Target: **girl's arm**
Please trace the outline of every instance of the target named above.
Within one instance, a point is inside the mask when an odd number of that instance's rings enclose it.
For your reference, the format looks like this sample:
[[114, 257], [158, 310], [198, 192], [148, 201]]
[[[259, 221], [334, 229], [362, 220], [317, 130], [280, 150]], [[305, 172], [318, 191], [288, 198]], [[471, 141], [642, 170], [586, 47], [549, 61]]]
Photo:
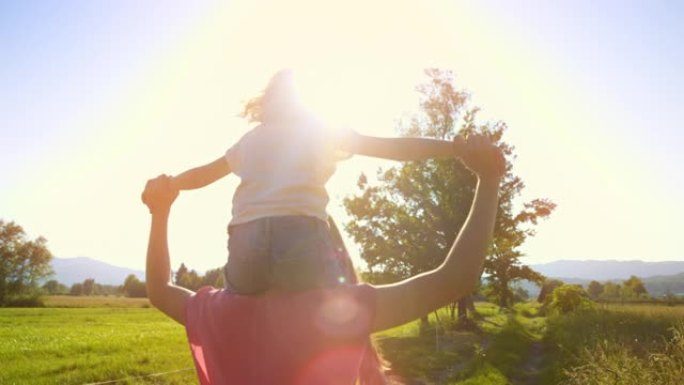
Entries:
[[480, 276], [481, 269], [493, 231], [498, 203], [498, 187], [505, 168], [505, 161], [502, 154], [485, 137], [471, 138], [463, 153], [464, 163], [478, 175], [478, 182], [473, 202], [468, 217], [444, 261], [438, 268], [394, 284], [376, 286], [376, 314], [373, 326], [374, 331], [382, 330], [409, 322], [465, 296], [472, 292]]
[[191, 169], [171, 178], [170, 183], [170, 188], [177, 190], [186, 190], [197, 189], [206, 186], [227, 175], [231, 172], [230, 167], [224, 156], [222, 156], [214, 161], [205, 165]]
[[368, 136], [352, 133], [340, 143], [343, 151], [355, 154], [387, 159], [402, 161], [413, 161], [424, 160], [434, 158], [453, 158], [458, 156], [457, 148], [452, 141], [425, 138], [385, 138]]

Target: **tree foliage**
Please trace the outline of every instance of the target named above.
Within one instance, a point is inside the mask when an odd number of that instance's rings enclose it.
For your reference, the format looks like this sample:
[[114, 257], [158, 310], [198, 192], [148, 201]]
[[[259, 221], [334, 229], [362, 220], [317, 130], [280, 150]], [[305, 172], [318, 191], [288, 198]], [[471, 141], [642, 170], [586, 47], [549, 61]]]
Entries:
[[222, 268], [217, 268], [207, 271], [204, 275], [200, 275], [197, 271], [188, 269], [182, 262], [174, 277], [175, 284], [186, 288], [195, 291], [204, 286], [220, 287], [224, 287], [224, 276]]
[[643, 281], [639, 278], [633, 275], [629, 279], [625, 280], [622, 287], [628, 288], [634, 297], [641, 298], [648, 296], [648, 292], [644, 285]]
[[[400, 280], [437, 267], [443, 260], [468, 214], [476, 185], [476, 177], [460, 162], [450, 159], [436, 159], [419, 162], [406, 162], [394, 167], [377, 170], [377, 183], [370, 183], [365, 175], [360, 176], [358, 182], [359, 194], [344, 199], [344, 206], [352, 219], [344, 226], [355, 242], [361, 245], [361, 256], [366, 262], [370, 271], [365, 276], [384, 282]], [[429, 81], [416, 88], [421, 96], [420, 111], [407, 122], [398, 127], [402, 136], [417, 136], [448, 140], [459, 134], [481, 133], [488, 136], [501, 148], [507, 159], [506, 173], [502, 183], [493, 244], [484, 267], [489, 279], [492, 294], [504, 305], [508, 305], [513, 297], [510, 284], [518, 279], [541, 280], [541, 275], [520, 263], [518, 247], [529, 237], [534, 235], [534, 227], [540, 219], [549, 216], [555, 206], [550, 200], [538, 199], [523, 204], [520, 211], [514, 211], [514, 200], [524, 188], [523, 181], [512, 173], [513, 147], [502, 141], [506, 125], [502, 122], [476, 124], [477, 108], [468, 106], [469, 94], [457, 89], [451, 72], [437, 69], [430, 69], [425, 71]]]
[[129, 274], [125, 280], [123, 286], [123, 290], [124, 294], [128, 297], [137, 298], [142, 298], [147, 296], [145, 282], [140, 281], [134, 274]]
[[599, 282], [595, 280], [593, 280], [589, 283], [587, 291], [590, 296], [590, 297], [594, 299], [598, 298], [602, 294], [604, 289], [603, 285]]
[[31, 292], [36, 292], [41, 281], [52, 273], [50, 263], [52, 256], [46, 245], [47, 241], [42, 236], [32, 240], [28, 239], [22, 227], [13, 222], [6, 222], [0, 219], [0, 306], [9, 303], [14, 296], [19, 296]]
[[546, 279], [543, 283], [539, 294], [537, 300], [540, 303], [547, 303], [550, 301], [551, 295], [554, 289], [565, 284], [561, 281], [556, 279]]
[[649, 294], [642, 280], [633, 275], [621, 284], [609, 281], [602, 284], [596, 281], [591, 281], [588, 287], [588, 292], [592, 298], [600, 298], [606, 300], [631, 300], [648, 298]]
[[65, 285], [61, 283], [56, 280], [53, 279], [48, 281], [42, 286], [42, 288], [48, 295], [64, 294], [68, 293], [69, 289]]
[[581, 310], [591, 309], [594, 304], [589, 298], [587, 292], [579, 285], [573, 285], [563, 284], [563, 285], [556, 287], [553, 291], [551, 296], [550, 307], [553, 310], [563, 314]]

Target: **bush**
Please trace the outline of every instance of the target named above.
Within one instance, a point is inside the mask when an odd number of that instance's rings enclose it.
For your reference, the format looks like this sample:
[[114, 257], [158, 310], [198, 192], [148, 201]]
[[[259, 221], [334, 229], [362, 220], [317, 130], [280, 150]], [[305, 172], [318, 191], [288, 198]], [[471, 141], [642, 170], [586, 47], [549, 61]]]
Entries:
[[3, 304], [4, 307], [43, 307], [44, 305], [43, 299], [39, 293], [29, 293], [25, 294], [14, 295], [6, 298]]
[[563, 314], [574, 312], [578, 310], [586, 310], [594, 308], [594, 303], [590, 300], [586, 291], [580, 286], [564, 284], [554, 289], [551, 296], [551, 300], [549, 304], [550, 309]]

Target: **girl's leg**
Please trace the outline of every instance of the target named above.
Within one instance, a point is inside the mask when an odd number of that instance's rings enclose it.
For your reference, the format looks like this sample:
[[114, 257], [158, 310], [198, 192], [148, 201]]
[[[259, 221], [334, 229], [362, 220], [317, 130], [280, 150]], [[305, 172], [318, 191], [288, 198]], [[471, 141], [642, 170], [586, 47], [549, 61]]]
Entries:
[[230, 226], [228, 230], [229, 236], [228, 247], [229, 257], [224, 269], [224, 278], [226, 290], [233, 293], [246, 295], [262, 293], [270, 287], [270, 268], [268, 258], [269, 246], [268, 217], [242, 224]]

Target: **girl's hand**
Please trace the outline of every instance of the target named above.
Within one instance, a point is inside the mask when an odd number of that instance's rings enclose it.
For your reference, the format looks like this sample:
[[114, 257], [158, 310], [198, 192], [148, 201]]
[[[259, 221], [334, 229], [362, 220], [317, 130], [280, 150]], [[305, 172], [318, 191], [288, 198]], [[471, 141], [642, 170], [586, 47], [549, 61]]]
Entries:
[[171, 186], [171, 177], [165, 175], [161, 175], [156, 178], [148, 180], [141, 196], [143, 203], [148, 206], [150, 213], [158, 209], [164, 210], [169, 208], [178, 195], [179, 191]]
[[506, 166], [505, 159], [501, 150], [493, 144], [492, 140], [484, 135], [474, 134], [463, 140], [464, 144], [457, 144], [458, 137], [454, 140], [455, 146], [461, 146], [461, 152], [460, 156], [464, 164], [481, 178], [500, 178], [504, 175]]

